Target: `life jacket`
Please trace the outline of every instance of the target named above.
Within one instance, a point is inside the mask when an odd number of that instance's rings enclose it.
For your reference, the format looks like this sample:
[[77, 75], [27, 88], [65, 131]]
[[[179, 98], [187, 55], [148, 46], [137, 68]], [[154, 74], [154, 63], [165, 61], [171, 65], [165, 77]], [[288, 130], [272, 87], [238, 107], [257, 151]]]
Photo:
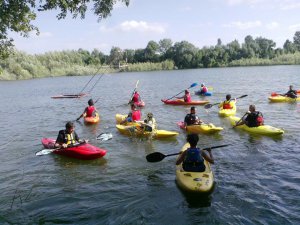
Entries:
[[208, 92], [208, 88], [205, 86], [203, 86], [201, 90], [202, 93], [204, 93]]
[[191, 125], [195, 124], [197, 120], [199, 120], [198, 116], [194, 114], [187, 114], [184, 121], [187, 125]]
[[138, 110], [133, 110], [132, 113], [132, 120], [135, 121], [141, 120], [141, 112]]
[[264, 124], [264, 119], [262, 113], [258, 111], [257, 111], [250, 113], [247, 117], [246, 119], [247, 123], [246, 123], [248, 127], [256, 127], [260, 126]]
[[190, 93], [186, 94], [184, 97], [184, 101], [187, 102], [191, 102], [191, 97]]
[[224, 101], [223, 104], [223, 109], [232, 109], [233, 108], [231, 104], [230, 105], [230, 100], [228, 101]]
[[95, 107], [93, 106], [88, 106], [86, 112], [86, 117], [93, 117], [93, 112], [95, 111]]
[[257, 119], [256, 117], [257, 125], [258, 126], [260, 126], [264, 124], [264, 119], [262, 113], [258, 112]]
[[183, 162], [183, 168], [185, 171], [196, 172], [201, 172], [205, 171], [204, 159], [203, 158], [201, 155], [201, 150], [198, 148], [188, 148]]
[[132, 99], [132, 100], [134, 103], [138, 103], [140, 99], [140, 95], [137, 93], [135, 93]]
[[74, 137], [74, 133], [68, 134], [69, 133], [64, 134], [66, 135], [65, 138], [67, 142], [65, 143], [68, 145], [77, 143], [76, 142], [76, 141]]

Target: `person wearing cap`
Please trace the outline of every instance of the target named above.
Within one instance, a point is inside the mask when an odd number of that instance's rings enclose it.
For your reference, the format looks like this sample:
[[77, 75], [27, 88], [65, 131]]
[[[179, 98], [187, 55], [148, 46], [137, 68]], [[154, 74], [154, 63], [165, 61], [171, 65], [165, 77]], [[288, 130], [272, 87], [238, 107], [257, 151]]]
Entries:
[[190, 93], [186, 88], [185, 93], [184, 95], [180, 97], [175, 97], [178, 99], [183, 99], [185, 103], [186, 102], [191, 102], [191, 100], [192, 102]]
[[55, 148], [66, 148], [70, 145], [73, 145], [79, 143], [86, 143], [89, 141], [87, 140], [80, 140], [76, 132], [75, 131], [75, 126], [73, 122], [67, 122], [65, 126], [66, 129], [64, 130], [60, 130], [55, 143]]
[[96, 115], [96, 111], [97, 113], [96, 106], [95, 108], [94, 103], [92, 99], [89, 99], [88, 104], [88, 105], [85, 109], [83, 113], [77, 118], [77, 121], [84, 116], [85, 117], [95, 117]]
[[193, 105], [190, 110], [190, 113], [186, 115], [184, 120], [184, 124], [185, 130], [187, 126], [192, 125], [202, 124], [203, 122], [196, 114], [196, 109]]
[[295, 90], [293, 90], [293, 86], [291, 84], [289, 87], [289, 91], [283, 95], [291, 98], [297, 98], [297, 91]]
[[224, 109], [234, 109], [232, 108], [236, 107], [236, 99], [231, 99], [231, 95], [229, 94], [226, 95], [226, 100], [220, 103], [218, 107]]
[[202, 83], [201, 86], [200, 90], [200, 94], [204, 94], [208, 92], [208, 88], [206, 87], [204, 83]]

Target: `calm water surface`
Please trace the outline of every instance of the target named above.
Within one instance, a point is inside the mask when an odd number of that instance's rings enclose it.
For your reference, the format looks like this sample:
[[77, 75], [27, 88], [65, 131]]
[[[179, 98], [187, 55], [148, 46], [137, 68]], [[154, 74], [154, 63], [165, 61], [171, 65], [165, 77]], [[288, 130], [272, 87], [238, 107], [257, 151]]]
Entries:
[[[93, 99], [101, 98], [96, 105], [101, 113], [101, 123], [92, 127], [76, 122], [76, 129], [80, 137], [89, 139], [92, 144], [109, 150], [104, 158], [91, 161], [83, 161], [51, 154], [38, 157], [34, 153], [42, 149], [41, 137], [56, 137], [58, 130], [63, 129], [66, 122], [77, 118], [82, 112], [87, 103], [88, 97], [80, 99], [51, 99], [50, 96], [65, 93], [78, 93], [91, 77], [64, 77], [8, 82], [0, 82], [0, 124], [1, 128], [0, 143], [0, 193], [0, 224], [300, 224], [300, 159], [299, 152], [300, 142], [299, 135], [300, 103], [296, 104], [281, 103], [273, 104], [269, 103], [267, 97], [273, 90], [283, 94], [291, 83], [300, 90], [299, 76], [300, 66], [276, 66], [272, 67], [229, 68], [155, 72], [123, 73], [103, 76], [91, 93]], [[248, 108], [248, 104], [255, 104], [265, 117], [265, 123], [285, 130], [285, 135], [277, 138], [251, 135], [239, 130], [233, 130], [226, 119], [218, 117], [216, 106], [206, 112], [202, 106], [198, 106], [198, 115], [205, 121], [224, 127], [224, 131], [217, 135], [200, 135], [200, 146], [205, 147], [230, 143], [232, 146], [214, 150], [215, 163], [212, 167], [215, 177], [215, 191], [208, 197], [191, 196], [181, 192], [175, 182], [175, 157], [168, 157], [157, 163], [146, 163], [145, 156], [155, 150], [166, 154], [178, 152], [185, 142], [185, 134], [175, 125], [189, 112], [189, 107], [163, 105], [160, 99], [170, 97], [194, 83], [204, 82], [213, 88], [214, 95], [206, 98], [213, 103], [223, 100], [228, 92], [235, 98], [248, 93], [248, 97], [239, 100], [237, 115], [242, 116]], [[142, 113], [153, 112], [160, 129], [173, 130], [181, 133], [177, 138], [165, 140], [143, 140], [120, 135], [115, 128], [115, 113], [128, 113], [129, 108], [126, 104], [137, 80], [142, 97], [147, 104]], [[96, 136], [103, 132], [113, 133], [113, 139], [102, 143], [96, 140]], [[202, 99], [198, 96], [191, 96], [195, 99]]]

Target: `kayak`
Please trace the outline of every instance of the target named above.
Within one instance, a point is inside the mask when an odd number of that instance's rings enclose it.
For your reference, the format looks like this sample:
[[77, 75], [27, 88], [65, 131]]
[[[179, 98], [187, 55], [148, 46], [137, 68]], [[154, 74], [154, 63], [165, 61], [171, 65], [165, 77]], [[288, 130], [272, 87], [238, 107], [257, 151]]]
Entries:
[[85, 93], [82, 93], [78, 94], [64, 94], [53, 96], [50, 97], [54, 99], [67, 98], [80, 98], [86, 95]]
[[199, 101], [183, 102], [185, 101], [181, 99], [173, 100], [162, 100], [164, 99], [160, 100], [166, 104], [175, 105], [203, 105], [209, 103], [209, 101]]
[[233, 109], [222, 109], [222, 107], [219, 111], [219, 116], [224, 117], [234, 116], [236, 113], [236, 107], [231, 108]]
[[212, 96], [212, 92], [201, 93], [201, 91], [195, 91], [195, 95], [206, 96]]
[[[177, 183], [179, 187], [185, 191], [197, 193], [209, 193], [213, 190], [214, 182], [214, 176], [210, 166], [210, 163], [205, 160], [204, 159], [204, 163], [206, 168], [204, 172], [187, 172], [183, 170], [182, 163], [181, 164], [176, 166], [176, 183]], [[190, 147], [189, 143], [186, 143], [182, 148], [180, 152], [182, 152], [181, 153], [185, 151]], [[181, 156], [179, 155], [177, 159]]]
[[144, 137], [148, 137], [152, 136], [154, 138], [168, 138], [176, 136], [180, 133], [177, 132], [170, 131], [164, 130], [154, 130], [153, 132], [149, 132], [141, 130], [139, 130], [137, 126], [133, 125], [126, 126], [118, 124], [116, 127], [120, 133], [126, 135], [131, 136]]
[[[56, 154], [79, 159], [88, 160], [100, 158], [104, 156], [106, 154], [107, 150], [101, 149], [95, 146], [91, 145], [87, 143], [83, 143], [85, 144], [80, 144], [76, 146], [70, 147], [63, 149], [58, 149], [53, 151], [54, 154]], [[50, 149], [54, 149], [55, 140], [54, 139], [46, 138], [42, 138], [42, 143], [45, 148]]]
[[292, 98], [285, 96], [278, 95], [276, 96], [271, 96], [267, 98], [272, 102], [293, 102], [300, 101], [300, 96], [296, 98]]
[[[272, 97], [276, 96], [280, 96], [282, 95], [275, 92], [272, 92], [271, 95]], [[299, 95], [300, 94], [300, 90], [297, 90], [297, 94]]]
[[[264, 135], [270, 135], [268, 136], [277, 135], [281, 135], [285, 132], [281, 129], [279, 129], [268, 125], [264, 125], [256, 127], [247, 127], [249, 126], [245, 125], [246, 124], [238, 126], [235, 128], [239, 128], [249, 132], [252, 133]], [[240, 121], [240, 119], [239, 117], [231, 116], [232, 117], [229, 117], [230, 122], [233, 126], [237, 123], [236, 122]]]
[[[187, 128], [187, 132], [190, 133], [194, 133], [198, 134], [202, 133], [207, 134], [213, 134], [221, 131], [224, 129], [221, 127], [217, 127], [211, 123], [207, 124], [193, 125], [188, 125]], [[185, 122], [181, 121], [176, 124], [182, 129], [184, 129], [184, 123]]]
[[97, 112], [95, 117], [84, 117], [84, 122], [87, 124], [94, 124], [99, 122], [100, 120], [99, 114]]

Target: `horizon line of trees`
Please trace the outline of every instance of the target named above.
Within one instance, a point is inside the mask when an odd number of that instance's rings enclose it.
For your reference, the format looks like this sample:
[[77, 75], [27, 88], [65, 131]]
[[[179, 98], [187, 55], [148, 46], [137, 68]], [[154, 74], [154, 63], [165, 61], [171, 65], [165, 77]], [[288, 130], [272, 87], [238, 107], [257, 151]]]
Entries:
[[[177, 42], [173, 44], [172, 40], [167, 38], [163, 39], [158, 42], [151, 40], [144, 49], [122, 49], [118, 47], [112, 47], [109, 56], [96, 49], [90, 52], [81, 48], [77, 50], [59, 51], [49, 52], [42, 54], [31, 55], [23, 52], [17, 51], [8, 58], [0, 62], [0, 80], [1, 78], [1, 71], [6, 73], [4, 80], [11, 74], [18, 79], [24, 79], [49, 76], [74, 75], [87, 75], [101, 66], [105, 65], [114, 68], [120, 68], [120, 65], [127, 65], [126, 67], [122, 67], [120, 71], [133, 71], [169, 69], [180, 69], [205, 68], [247, 65], [257, 65], [280, 64], [281, 59], [283, 64], [300, 64], [299, 60], [300, 46], [300, 31], [296, 31], [292, 41], [286, 40], [282, 48], [276, 48], [276, 44], [273, 40], [260, 37], [254, 39], [251, 35], [247, 35], [241, 45], [236, 39], [227, 44], [223, 44], [220, 38], [217, 40], [217, 44], [214, 46], [199, 48], [186, 41]], [[292, 55], [297, 54], [296, 61]]]

